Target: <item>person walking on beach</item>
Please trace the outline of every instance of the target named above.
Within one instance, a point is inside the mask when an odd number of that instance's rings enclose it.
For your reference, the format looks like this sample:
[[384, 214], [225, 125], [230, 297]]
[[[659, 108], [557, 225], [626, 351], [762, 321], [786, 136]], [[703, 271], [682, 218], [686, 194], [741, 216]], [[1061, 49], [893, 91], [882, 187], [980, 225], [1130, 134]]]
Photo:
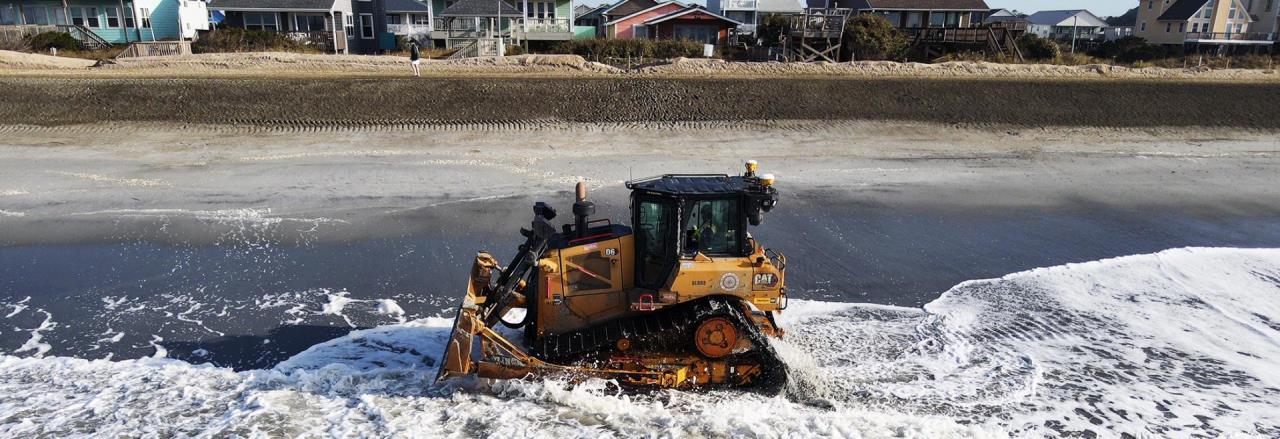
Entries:
[[420, 51], [418, 42], [415, 37], [409, 41], [410, 62], [412, 67], [413, 74], [416, 78], [420, 76]]

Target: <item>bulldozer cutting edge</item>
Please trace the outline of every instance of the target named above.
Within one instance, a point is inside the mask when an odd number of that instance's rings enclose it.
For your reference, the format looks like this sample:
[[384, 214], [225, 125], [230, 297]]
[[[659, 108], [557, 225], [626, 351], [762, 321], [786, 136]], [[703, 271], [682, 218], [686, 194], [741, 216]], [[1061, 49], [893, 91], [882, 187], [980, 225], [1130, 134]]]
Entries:
[[[550, 223], [558, 214], [548, 203], [535, 202], [533, 219], [512, 261], [504, 267], [488, 252], [478, 252], [440, 366], [438, 381], [469, 376], [498, 379], [551, 375], [612, 379], [629, 386], [667, 388], [746, 387], [778, 391], [786, 381], [787, 369], [768, 340], [783, 335], [774, 317], [786, 307], [786, 255], [763, 247], [746, 229], [760, 224], [779, 199], [772, 175], [759, 175], [753, 160], [742, 175], [668, 175], [626, 182], [631, 192], [631, 227], [600, 219], [592, 220], [595, 209], [582, 183], [578, 184], [572, 222], [557, 229]], [[523, 343], [517, 344], [496, 329], [498, 324], [523, 331]], [[526, 311], [518, 322], [504, 320], [514, 308]]]

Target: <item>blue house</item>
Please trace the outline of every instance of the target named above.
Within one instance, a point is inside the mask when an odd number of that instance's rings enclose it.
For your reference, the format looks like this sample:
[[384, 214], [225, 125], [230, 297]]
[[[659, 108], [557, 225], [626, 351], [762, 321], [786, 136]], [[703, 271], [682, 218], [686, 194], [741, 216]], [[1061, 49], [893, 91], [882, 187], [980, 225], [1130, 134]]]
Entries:
[[39, 0], [0, 0], [0, 26], [27, 26], [33, 31], [56, 30], [67, 32], [80, 39], [116, 44], [141, 41], [161, 41], [193, 38], [197, 30], [208, 29], [208, 13], [203, 0], [69, 0], [61, 1]]

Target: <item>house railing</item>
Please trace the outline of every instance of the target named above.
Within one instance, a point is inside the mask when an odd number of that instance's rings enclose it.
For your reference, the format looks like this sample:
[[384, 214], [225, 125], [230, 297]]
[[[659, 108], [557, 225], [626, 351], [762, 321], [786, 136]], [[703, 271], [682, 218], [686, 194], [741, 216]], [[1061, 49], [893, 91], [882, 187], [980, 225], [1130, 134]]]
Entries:
[[1208, 41], [1244, 41], [1273, 42], [1277, 40], [1277, 34], [1273, 33], [1187, 33], [1185, 39], [1187, 42]]
[[722, 9], [727, 10], [755, 10], [757, 7], [757, 0], [722, 0]]
[[829, 9], [811, 8], [805, 10], [805, 14], [790, 16], [790, 34], [795, 37], [820, 38], [838, 38], [843, 31], [846, 22], [852, 13], [852, 9]]
[[[460, 39], [465, 38], [486, 38], [495, 36], [492, 28], [492, 17], [442, 17], [434, 19], [432, 32], [434, 38]], [[512, 29], [518, 25], [519, 16], [502, 17], [503, 25], [499, 34], [503, 36], [509, 36]]]
[[324, 51], [329, 52], [333, 51], [334, 37], [334, 33], [329, 31], [282, 31], [282, 33], [295, 42], [311, 46]]
[[524, 32], [531, 33], [568, 33], [572, 32], [572, 25], [569, 19], [563, 18], [526, 18], [516, 27]]
[[188, 55], [192, 54], [190, 41], [155, 41], [153, 42], [136, 42], [132, 43], [115, 58], [123, 58], [155, 56], [169, 56]]
[[406, 36], [415, 35], [419, 35], [428, 33], [432, 30], [430, 25], [424, 24], [387, 24], [387, 31], [396, 35], [402, 35]]
[[54, 25], [0, 25], [0, 39], [20, 39], [26, 37], [31, 36], [45, 32], [58, 31], [58, 26]]
[[1012, 31], [1017, 31], [1026, 32], [1029, 23], [1020, 21], [998, 21], [983, 24], [983, 26], [999, 29], [1006, 29]]
[[900, 30], [905, 33], [908, 39], [939, 43], [987, 43], [991, 31], [987, 28], [901, 28]]

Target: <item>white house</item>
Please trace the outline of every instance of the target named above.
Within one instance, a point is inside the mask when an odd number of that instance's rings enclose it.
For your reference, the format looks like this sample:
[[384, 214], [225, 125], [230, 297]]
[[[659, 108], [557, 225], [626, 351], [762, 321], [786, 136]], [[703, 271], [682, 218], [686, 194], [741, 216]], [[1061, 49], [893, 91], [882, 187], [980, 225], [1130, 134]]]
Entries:
[[1106, 21], [1086, 10], [1058, 10], [1054, 11], [1040, 11], [1026, 18], [1029, 22], [1028, 32], [1044, 38], [1061, 39], [1096, 39], [1103, 38], [1105, 29], [1109, 26]]
[[738, 26], [738, 30], [744, 34], [754, 34], [756, 26], [765, 15], [772, 14], [787, 14], [798, 15], [804, 12], [805, 4], [803, 0], [707, 0], [707, 9], [712, 12], [726, 17], [743, 24]]

